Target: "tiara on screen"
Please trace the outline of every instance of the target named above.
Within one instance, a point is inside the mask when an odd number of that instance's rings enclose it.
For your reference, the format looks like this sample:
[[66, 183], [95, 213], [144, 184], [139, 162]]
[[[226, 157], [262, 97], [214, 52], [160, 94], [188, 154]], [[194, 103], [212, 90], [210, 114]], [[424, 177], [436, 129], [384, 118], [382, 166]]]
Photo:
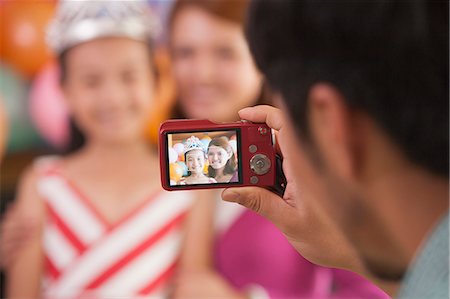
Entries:
[[193, 136], [190, 136], [185, 142], [184, 152], [185, 154], [190, 151], [196, 149], [198, 149], [204, 152], [206, 152], [205, 146], [204, 145], [197, 137]]
[[58, 54], [69, 48], [81, 43], [104, 37], [126, 37], [137, 40], [147, 42], [157, 36], [161, 31], [161, 25], [159, 19], [151, 10], [148, 4], [144, 1], [89, 1], [85, 0], [73, 1], [60, 1], [56, 14], [47, 29], [46, 36], [47, 43], [52, 50]]

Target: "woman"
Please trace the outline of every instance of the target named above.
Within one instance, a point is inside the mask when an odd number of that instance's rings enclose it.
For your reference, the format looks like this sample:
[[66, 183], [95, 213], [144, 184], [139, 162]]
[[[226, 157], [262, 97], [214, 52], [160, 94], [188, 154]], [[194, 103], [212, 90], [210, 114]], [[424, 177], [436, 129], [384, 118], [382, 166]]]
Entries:
[[[192, 229], [186, 240], [181, 272], [175, 290], [175, 297], [184, 298], [317, 298], [353, 297], [386, 298], [385, 294], [373, 285], [356, 275], [345, 271], [328, 269], [313, 265], [297, 254], [285, 238], [273, 225], [254, 213], [234, 205], [229, 205], [220, 201], [218, 192], [208, 197], [202, 192], [188, 223]], [[176, 113], [178, 117], [196, 118], [227, 122], [238, 121], [238, 109], [266, 102], [263, 79], [253, 62], [242, 31], [242, 27], [246, 11], [247, 1], [210, 0], [179, 0], [175, 4], [170, 21], [170, 45], [173, 61], [173, 71], [179, 92]]]
[[208, 175], [214, 178], [217, 182], [221, 183], [234, 182], [238, 182], [237, 170], [236, 165], [236, 160], [233, 149], [226, 137], [218, 137], [211, 140], [208, 146], [207, 154], [209, 163], [208, 170]]
[[149, 112], [153, 105], [156, 79], [149, 42], [154, 33], [153, 16], [149, 15], [144, 5], [137, 2], [83, 2], [63, 2], [50, 28], [49, 42], [58, 55], [61, 72], [61, 84], [73, 119], [85, 138], [84, 146], [67, 156], [37, 161], [24, 175], [19, 188], [17, 208], [24, 217], [36, 220], [40, 227], [26, 248], [21, 248], [17, 258], [8, 268], [8, 298], [29, 298], [47, 297], [54, 298], [96, 298], [158, 296], [166, 294], [169, 279], [174, 271], [179, 252], [181, 237], [181, 223], [190, 204], [188, 194], [162, 192], [158, 176], [158, 154], [148, 143], [143, 134]]

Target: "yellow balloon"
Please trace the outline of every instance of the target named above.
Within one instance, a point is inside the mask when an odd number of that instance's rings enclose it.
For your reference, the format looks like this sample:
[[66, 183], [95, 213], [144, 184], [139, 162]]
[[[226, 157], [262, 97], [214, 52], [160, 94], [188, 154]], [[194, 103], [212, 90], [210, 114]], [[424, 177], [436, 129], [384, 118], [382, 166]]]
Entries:
[[183, 170], [182, 166], [176, 163], [170, 163], [169, 165], [169, 169], [170, 179], [178, 183], [181, 178], [183, 174]]
[[207, 160], [205, 160], [204, 169], [203, 170], [206, 175], [208, 172], [209, 161]]

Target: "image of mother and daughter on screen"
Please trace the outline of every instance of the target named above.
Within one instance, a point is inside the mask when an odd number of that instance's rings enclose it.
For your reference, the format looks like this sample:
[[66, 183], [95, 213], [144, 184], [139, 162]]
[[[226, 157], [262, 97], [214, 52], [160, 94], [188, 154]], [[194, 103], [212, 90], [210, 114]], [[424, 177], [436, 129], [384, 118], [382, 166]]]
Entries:
[[177, 153], [177, 159], [175, 163], [170, 163], [169, 168], [170, 179], [171, 185], [212, 184], [217, 183], [239, 182], [238, 174], [236, 144], [235, 135], [226, 134], [226, 132], [212, 134], [212, 138], [208, 135], [200, 139], [202, 133], [198, 134], [182, 134], [190, 137], [184, 138], [175, 133], [172, 139], [175, 144], [169, 152], [169, 158], [172, 162], [174, 158], [170, 158], [170, 151], [172, 151], [172, 157]]

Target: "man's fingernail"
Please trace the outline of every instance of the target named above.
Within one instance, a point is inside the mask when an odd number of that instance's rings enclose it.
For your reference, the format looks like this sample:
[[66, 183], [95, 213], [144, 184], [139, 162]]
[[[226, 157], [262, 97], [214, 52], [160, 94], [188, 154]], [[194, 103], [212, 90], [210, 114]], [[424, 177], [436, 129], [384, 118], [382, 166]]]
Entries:
[[240, 196], [240, 194], [234, 191], [226, 191], [223, 195], [223, 200], [226, 201], [233, 202], [237, 202]]

